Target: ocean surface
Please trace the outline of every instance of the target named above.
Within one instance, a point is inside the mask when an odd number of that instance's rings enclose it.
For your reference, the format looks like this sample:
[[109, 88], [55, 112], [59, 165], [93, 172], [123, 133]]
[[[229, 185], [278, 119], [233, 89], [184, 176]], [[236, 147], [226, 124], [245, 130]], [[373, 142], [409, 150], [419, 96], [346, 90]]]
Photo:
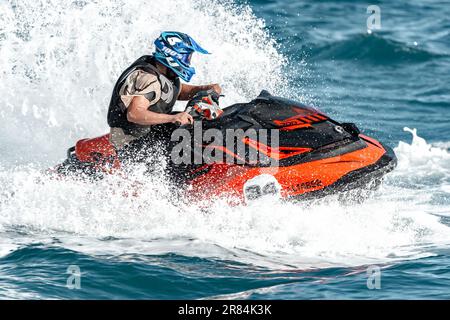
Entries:
[[[284, 1], [280, 0], [260, 1], [168, 0], [163, 2], [150, 0], [82, 0], [70, 1], [42, 0], [30, 1], [0, 0], [0, 299], [418, 299], [450, 299], [450, 6], [448, 1]], [[141, 178], [141, 197], [123, 196], [133, 187], [115, 176], [95, 183], [49, 179], [42, 171], [64, 160], [66, 150], [78, 139], [107, 133], [106, 112], [113, 84], [120, 72], [140, 55], [151, 52], [151, 43], [161, 30], [179, 30], [190, 34], [213, 54], [193, 57], [198, 71], [193, 84], [220, 82], [224, 91], [223, 105], [250, 100], [263, 89], [317, 106], [339, 121], [354, 122], [366, 133], [393, 147], [399, 159], [398, 168], [387, 176], [380, 190], [363, 203], [342, 203], [332, 197], [310, 203], [261, 205], [231, 207], [215, 202], [207, 213], [197, 206], [174, 201], [172, 191], [165, 186], [163, 177]], [[380, 7], [380, 29], [367, 30], [367, 7], [371, 4]]]

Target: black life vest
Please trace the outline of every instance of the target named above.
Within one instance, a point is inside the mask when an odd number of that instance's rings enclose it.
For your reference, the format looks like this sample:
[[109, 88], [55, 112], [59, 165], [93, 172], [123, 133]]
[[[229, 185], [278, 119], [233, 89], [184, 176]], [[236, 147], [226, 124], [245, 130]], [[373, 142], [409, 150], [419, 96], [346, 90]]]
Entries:
[[140, 137], [144, 135], [150, 131], [150, 126], [141, 125], [130, 122], [127, 118], [127, 109], [120, 96], [120, 90], [123, 85], [130, 74], [137, 70], [141, 70], [156, 74], [161, 85], [161, 98], [153, 105], [148, 108], [148, 110], [159, 113], [169, 114], [171, 112], [180, 92], [181, 88], [180, 79], [177, 77], [169, 78], [159, 72], [155, 65], [155, 61], [153, 57], [149, 55], [141, 57], [125, 70], [119, 78], [114, 88], [108, 112], [108, 125], [111, 127], [122, 128], [125, 134]]

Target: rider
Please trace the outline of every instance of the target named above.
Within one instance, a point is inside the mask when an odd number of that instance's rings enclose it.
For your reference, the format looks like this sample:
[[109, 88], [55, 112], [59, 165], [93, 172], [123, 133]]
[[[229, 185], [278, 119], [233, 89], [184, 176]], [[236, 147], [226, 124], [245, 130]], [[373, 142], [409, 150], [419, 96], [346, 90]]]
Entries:
[[199, 52], [203, 54], [209, 54], [188, 35], [180, 32], [163, 32], [155, 41], [155, 52], [151, 55], [144, 55], [136, 61], [121, 74], [114, 88], [108, 112], [108, 123], [111, 128], [110, 138], [113, 145], [119, 150], [133, 141], [143, 137], [151, 136], [159, 125], [168, 123], [189, 124], [193, 122], [192, 116], [185, 112], [172, 114], [172, 108], [177, 100], [189, 100], [199, 91], [212, 90], [219, 94], [221, 93], [221, 87], [217, 84], [197, 86], [180, 83], [180, 78], [188, 83], [196, 71], [190, 64], [193, 52]]

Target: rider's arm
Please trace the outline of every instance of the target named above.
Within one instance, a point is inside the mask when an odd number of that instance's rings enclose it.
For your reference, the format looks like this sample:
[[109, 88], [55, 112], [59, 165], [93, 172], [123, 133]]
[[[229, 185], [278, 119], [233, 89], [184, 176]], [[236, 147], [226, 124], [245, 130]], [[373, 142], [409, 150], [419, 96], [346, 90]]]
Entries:
[[134, 123], [142, 125], [154, 125], [168, 123], [177, 123], [182, 125], [187, 124], [192, 124], [193, 120], [192, 116], [187, 113], [183, 112], [172, 115], [164, 114], [154, 112], [147, 110], [151, 103], [143, 96], [134, 96], [130, 104], [127, 109], [127, 120]]
[[197, 92], [212, 89], [219, 94], [221, 94], [221, 88], [219, 84], [213, 84], [197, 86], [185, 84], [182, 84], [180, 93], [178, 97], [178, 100], [188, 100], [192, 99]]
[[147, 109], [150, 105], [150, 101], [143, 96], [134, 96], [130, 104], [127, 109], [127, 117], [128, 121], [141, 125], [153, 125], [174, 122], [176, 121], [174, 115], [163, 114], [150, 111]]

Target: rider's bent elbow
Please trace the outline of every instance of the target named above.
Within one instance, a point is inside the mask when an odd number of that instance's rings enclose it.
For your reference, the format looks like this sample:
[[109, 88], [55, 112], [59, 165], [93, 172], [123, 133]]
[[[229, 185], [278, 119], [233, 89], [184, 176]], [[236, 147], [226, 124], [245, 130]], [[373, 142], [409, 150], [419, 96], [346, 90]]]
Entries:
[[127, 120], [130, 122], [135, 123], [140, 120], [139, 119], [138, 115], [137, 115], [135, 110], [129, 110], [128, 108], [127, 113]]

